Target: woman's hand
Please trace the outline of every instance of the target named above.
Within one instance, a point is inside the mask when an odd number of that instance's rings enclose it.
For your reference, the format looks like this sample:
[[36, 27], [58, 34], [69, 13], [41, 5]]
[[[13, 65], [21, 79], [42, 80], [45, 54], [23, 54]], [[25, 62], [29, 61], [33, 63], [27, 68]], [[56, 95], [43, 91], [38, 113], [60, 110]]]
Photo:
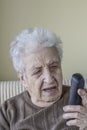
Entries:
[[85, 90], [80, 89], [79, 88], [78, 93], [82, 99], [82, 105], [68, 105], [63, 107], [63, 109], [65, 113], [63, 115], [64, 120], [65, 119], [70, 119], [65, 123], [69, 126], [76, 126], [80, 128], [80, 130], [84, 130], [84, 128], [87, 128], [87, 94]]

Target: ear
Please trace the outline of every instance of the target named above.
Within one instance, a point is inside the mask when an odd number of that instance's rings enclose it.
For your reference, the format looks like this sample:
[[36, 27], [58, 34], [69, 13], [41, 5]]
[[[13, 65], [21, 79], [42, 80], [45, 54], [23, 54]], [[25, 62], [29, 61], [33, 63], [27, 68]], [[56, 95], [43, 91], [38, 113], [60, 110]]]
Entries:
[[17, 75], [20, 80], [21, 84], [26, 88], [27, 86], [27, 82], [25, 74], [21, 73], [22, 72], [17, 72]]

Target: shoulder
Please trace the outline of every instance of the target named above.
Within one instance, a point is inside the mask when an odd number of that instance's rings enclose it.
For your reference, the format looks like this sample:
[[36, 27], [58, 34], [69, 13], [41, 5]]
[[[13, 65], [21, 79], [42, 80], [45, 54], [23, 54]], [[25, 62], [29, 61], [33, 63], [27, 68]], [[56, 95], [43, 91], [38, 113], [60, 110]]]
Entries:
[[20, 94], [9, 99], [3, 102], [5, 103], [1, 104], [0, 109], [0, 125], [3, 124], [4, 121], [6, 124], [10, 124], [12, 122], [20, 120], [19, 119], [24, 117], [25, 111], [25, 97], [28, 97], [24, 95], [28, 95], [28, 93], [29, 92], [25, 91]]
[[5, 120], [6, 120], [10, 122], [11, 120], [17, 118], [17, 116], [23, 116], [24, 112], [25, 103], [25, 99], [24, 95], [25, 95], [29, 92], [25, 91], [21, 93], [20, 94], [9, 99], [3, 102], [5, 103], [1, 104], [0, 109], [0, 114], [2, 119], [4, 116]]
[[24, 104], [25, 100], [24, 95], [28, 94], [27, 93], [27, 91], [25, 91], [21, 93], [20, 94], [10, 98], [5, 101], [1, 104], [0, 109], [5, 109], [3, 108], [8, 109], [9, 109], [13, 107], [15, 108], [15, 105], [17, 107], [23, 104]]

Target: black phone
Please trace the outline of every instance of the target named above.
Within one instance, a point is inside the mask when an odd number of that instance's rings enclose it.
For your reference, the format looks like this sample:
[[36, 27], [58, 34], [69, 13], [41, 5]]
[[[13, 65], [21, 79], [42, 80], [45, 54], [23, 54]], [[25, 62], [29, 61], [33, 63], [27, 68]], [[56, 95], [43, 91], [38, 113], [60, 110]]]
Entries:
[[82, 104], [82, 100], [80, 96], [79, 96], [77, 92], [79, 88], [84, 89], [85, 80], [84, 80], [83, 76], [79, 73], [75, 73], [74, 75], [73, 73], [71, 80], [71, 84], [69, 96], [69, 105], [81, 105]]

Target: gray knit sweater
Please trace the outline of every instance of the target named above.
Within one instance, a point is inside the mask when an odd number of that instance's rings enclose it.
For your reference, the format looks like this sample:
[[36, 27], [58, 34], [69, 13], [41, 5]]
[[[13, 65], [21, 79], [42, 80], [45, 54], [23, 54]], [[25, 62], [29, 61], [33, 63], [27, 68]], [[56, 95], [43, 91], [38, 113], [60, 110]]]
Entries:
[[1, 105], [0, 110], [0, 130], [79, 130], [79, 128], [73, 126], [71, 127], [66, 126], [66, 121], [62, 118], [63, 110], [63, 106], [67, 104], [68, 99], [69, 87], [67, 87], [63, 86], [63, 92], [61, 98], [52, 105], [51, 106], [46, 108], [42, 108], [38, 107], [33, 104], [32, 103], [30, 99], [29, 93], [26, 91], [22, 93], [17, 96], [11, 98], [6, 101]]

